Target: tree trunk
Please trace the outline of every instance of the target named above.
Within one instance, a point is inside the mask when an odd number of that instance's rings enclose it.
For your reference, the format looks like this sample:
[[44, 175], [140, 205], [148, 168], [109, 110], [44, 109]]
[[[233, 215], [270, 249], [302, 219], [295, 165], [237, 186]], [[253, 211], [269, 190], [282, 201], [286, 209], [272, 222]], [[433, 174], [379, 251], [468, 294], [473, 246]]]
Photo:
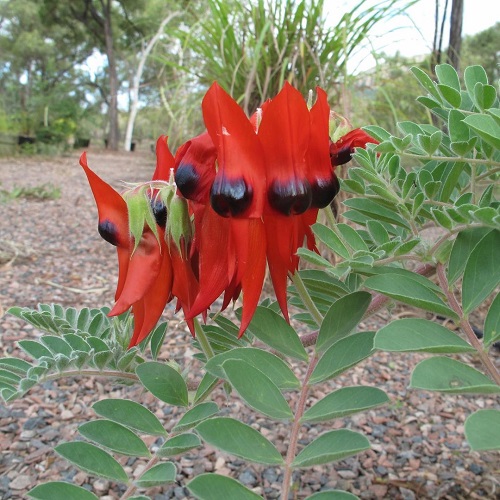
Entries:
[[124, 147], [125, 151], [130, 151], [135, 120], [138, 112], [139, 100], [139, 89], [142, 76], [144, 69], [145, 63], [154, 46], [157, 42], [163, 33], [166, 25], [176, 16], [180, 15], [180, 12], [174, 12], [163, 19], [156, 33], [148, 43], [140, 55], [139, 62], [135, 73], [132, 80], [132, 86], [130, 90], [130, 107], [124, 143]]
[[112, 26], [111, 21], [111, 0], [107, 0], [104, 12], [104, 30], [106, 53], [108, 62], [109, 78], [110, 91], [108, 115], [109, 117], [109, 125], [108, 148], [114, 150], [118, 150], [119, 134], [118, 111], [118, 94], [119, 86], [116, 62], [114, 52]]
[[460, 70], [460, 58], [462, 39], [463, 8], [463, 0], [453, 0], [452, 2], [450, 22], [450, 30], [449, 45], [447, 55], [448, 62], [459, 72]]

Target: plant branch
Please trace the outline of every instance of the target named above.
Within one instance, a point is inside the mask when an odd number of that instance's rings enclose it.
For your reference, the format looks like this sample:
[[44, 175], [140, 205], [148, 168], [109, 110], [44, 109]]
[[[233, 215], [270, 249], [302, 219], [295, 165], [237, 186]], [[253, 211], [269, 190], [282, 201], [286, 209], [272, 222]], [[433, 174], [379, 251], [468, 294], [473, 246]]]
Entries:
[[500, 373], [489, 357], [487, 352], [483, 348], [483, 344], [476, 336], [469, 322], [464, 315], [462, 309], [449, 285], [446, 275], [444, 267], [442, 264], [438, 264], [437, 269], [437, 274], [440, 285], [446, 295], [451, 308], [457, 313], [460, 319], [459, 324], [466, 335], [469, 342], [476, 350], [480, 359], [488, 373], [498, 386], [500, 384]]
[[302, 384], [302, 387], [296, 407], [293, 424], [290, 435], [290, 440], [285, 461], [285, 469], [282, 487], [281, 500], [288, 500], [292, 477], [292, 469], [291, 465], [296, 455], [296, 451], [301, 424], [300, 420], [304, 413], [305, 405], [309, 389], [309, 380], [318, 361], [317, 355], [314, 355], [310, 362]]
[[296, 288], [299, 295], [302, 301], [318, 326], [321, 326], [323, 319], [322, 315], [314, 303], [303, 282], [298, 272], [291, 275], [291, 279]]
[[77, 370], [65, 371], [58, 373], [49, 375], [39, 380], [40, 384], [41, 383], [48, 381], [56, 380], [60, 378], [86, 376], [106, 377], [115, 378], [127, 379], [135, 381], [139, 381], [139, 379], [135, 373], [131, 372], [126, 372], [111, 370], [83, 369], [85, 370]]
[[[415, 158], [421, 160], [451, 161], [456, 162], [460, 162], [473, 164], [486, 165], [492, 165], [496, 167], [500, 167], [500, 162], [487, 159], [477, 158], [456, 157], [452, 157], [432, 155], [420, 155], [412, 153], [398, 152], [399, 155], [411, 158]], [[491, 175], [491, 170], [488, 175]]]
[[194, 324], [196, 336], [201, 348], [207, 359], [214, 357], [214, 352], [206, 335], [200, 323], [197, 318], [194, 318]]

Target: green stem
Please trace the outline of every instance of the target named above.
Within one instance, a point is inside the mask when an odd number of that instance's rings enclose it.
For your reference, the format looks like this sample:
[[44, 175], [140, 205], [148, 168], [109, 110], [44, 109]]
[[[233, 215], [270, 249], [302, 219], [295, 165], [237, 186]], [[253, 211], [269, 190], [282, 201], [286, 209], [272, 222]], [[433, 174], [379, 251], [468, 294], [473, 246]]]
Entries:
[[323, 209], [323, 211], [331, 228], [335, 228], [337, 222], [335, 218], [335, 216], [332, 210], [331, 205], [329, 205]]
[[199, 343], [201, 348], [207, 359], [214, 357], [214, 352], [206, 335], [200, 323], [197, 318], [194, 318], [194, 324], [196, 337]]
[[89, 376], [117, 378], [125, 379], [129, 379], [134, 381], [138, 381], [139, 379], [135, 373], [129, 372], [114, 371], [110, 370], [109, 371], [105, 370], [83, 369], [85, 370], [76, 370], [64, 371], [60, 373], [51, 374], [39, 380], [39, 384], [48, 381], [56, 380], [60, 378], [67, 377]]
[[460, 162], [472, 164], [485, 165], [491, 165], [496, 167], [500, 167], [500, 162], [487, 159], [475, 158], [457, 157], [453, 157], [430, 155], [420, 155], [412, 153], [398, 152], [399, 155], [411, 158], [415, 158], [421, 160], [451, 161], [456, 162]]
[[324, 319], [322, 315], [314, 303], [301, 278], [298, 272], [291, 275], [291, 279], [296, 288], [299, 295], [303, 303], [314, 320], [320, 327]]

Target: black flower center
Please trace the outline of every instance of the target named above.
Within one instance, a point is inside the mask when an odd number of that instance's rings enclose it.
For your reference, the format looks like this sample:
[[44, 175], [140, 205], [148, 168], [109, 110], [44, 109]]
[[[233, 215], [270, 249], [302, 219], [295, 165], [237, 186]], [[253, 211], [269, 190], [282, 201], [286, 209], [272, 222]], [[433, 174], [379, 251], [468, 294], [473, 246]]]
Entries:
[[243, 178], [231, 179], [221, 176], [216, 178], [211, 188], [210, 199], [212, 207], [219, 215], [226, 217], [239, 215], [246, 211], [252, 202], [253, 194], [252, 189]]

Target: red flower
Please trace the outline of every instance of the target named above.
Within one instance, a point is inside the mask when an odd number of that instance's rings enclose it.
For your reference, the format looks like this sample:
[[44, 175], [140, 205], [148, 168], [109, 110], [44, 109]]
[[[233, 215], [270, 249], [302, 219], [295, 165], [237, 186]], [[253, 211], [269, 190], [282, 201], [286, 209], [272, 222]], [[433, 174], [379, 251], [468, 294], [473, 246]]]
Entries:
[[215, 83], [207, 93], [203, 101], [203, 114], [211, 144], [205, 134], [181, 146], [176, 154], [176, 184], [183, 195], [190, 200], [195, 222], [194, 246], [198, 257], [200, 291], [187, 317], [192, 317], [207, 310], [218, 297], [224, 293], [223, 309], [243, 292], [243, 307], [240, 335], [245, 331], [258, 304], [264, 280], [267, 261], [276, 295], [283, 314], [288, 319], [286, 287], [289, 273], [294, 273], [298, 266], [297, 250], [306, 239], [309, 249], [315, 249], [314, 239], [310, 227], [316, 220], [318, 208], [329, 204], [338, 190], [338, 183], [330, 162], [328, 126], [329, 110], [325, 93], [319, 89], [317, 102], [309, 111], [301, 94], [287, 83], [275, 98], [265, 103], [259, 117], [247, 118], [234, 100]]
[[350, 161], [355, 148], [358, 147], [365, 148], [367, 143], [371, 143], [378, 144], [379, 142], [362, 130], [358, 128], [350, 131], [350, 132], [343, 136], [336, 142], [330, 144], [330, 157], [332, 166], [336, 166], [344, 164]]
[[[144, 189], [133, 195], [139, 198], [147, 196], [147, 209], [154, 218], [152, 223], [148, 221], [147, 213], [141, 223], [140, 234], [134, 236], [132, 216], [136, 217], [141, 214], [132, 213], [126, 199], [98, 176], [88, 167], [85, 152], [79, 160], [86, 174], [98, 208], [99, 232], [103, 238], [117, 247], [119, 267], [119, 275], [115, 298], [115, 304], [109, 314], [111, 316], [119, 315], [131, 308], [134, 316], [134, 328], [129, 347], [136, 345], [142, 341], [155, 326], [168, 302], [175, 296], [178, 300], [179, 306], [186, 310], [190, 308], [198, 291], [198, 285], [185, 248], [179, 248], [165, 228], [166, 214], [164, 203], [158, 195], [158, 190]], [[157, 166], [153, 180], [168, 180], [174, 160], [168, 148], [165, 137], [160, 137], [157, 143]], [[194, 332], [192, 322], [190, 331]]]

